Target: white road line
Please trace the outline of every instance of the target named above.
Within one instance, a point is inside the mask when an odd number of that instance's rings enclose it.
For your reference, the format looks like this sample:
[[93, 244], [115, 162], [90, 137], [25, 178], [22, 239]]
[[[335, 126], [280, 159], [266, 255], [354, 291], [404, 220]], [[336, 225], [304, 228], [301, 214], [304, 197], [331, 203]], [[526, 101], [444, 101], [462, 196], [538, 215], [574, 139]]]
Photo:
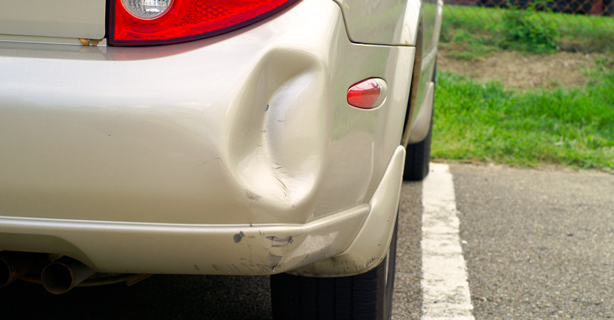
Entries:
[[431, 163], [429, 176], [423, 181], [422, 201], [424, 209], [422, 220], [422, 289], [423, 293], [422, 314], [422, 320], [436, 319], [473, 320], [471, 298], [467, 278], [466, 265], [462, 253], [459, 234], [459, 220], [456, 214], [456, 208], [453, 181], [448, 165]]

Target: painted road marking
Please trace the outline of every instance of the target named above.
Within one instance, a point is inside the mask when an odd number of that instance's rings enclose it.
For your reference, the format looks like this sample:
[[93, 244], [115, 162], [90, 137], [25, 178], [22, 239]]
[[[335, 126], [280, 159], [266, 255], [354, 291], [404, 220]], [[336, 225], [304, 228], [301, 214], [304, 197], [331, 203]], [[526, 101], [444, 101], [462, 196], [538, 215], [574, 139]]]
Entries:
[[431, 163], [429, 175], [423, 182], [422, 201], [424, 210], [422, 220], [422, 279], [421, 283], [423, 292], [422, 315], [423, 320], [437, 319], [474, 320], [467, 277], [466, 265], [462, 253], [459, 234], [459, 221], [456, 211], [455, 197], [452, 177], [448, 165]]

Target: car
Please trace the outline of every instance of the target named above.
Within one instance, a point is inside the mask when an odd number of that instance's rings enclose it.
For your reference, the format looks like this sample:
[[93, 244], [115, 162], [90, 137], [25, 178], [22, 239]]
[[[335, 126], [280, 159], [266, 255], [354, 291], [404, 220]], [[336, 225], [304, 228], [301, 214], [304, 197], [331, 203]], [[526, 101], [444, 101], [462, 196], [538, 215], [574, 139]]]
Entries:
[[402, 180], [422, 180], [428, 172], [438, 42], [443, 2], [439, 0], [235, 0], [61, 0], [50, 2], [26, 0], [1, 2], [0, 25], [0, 286], [19, 279], [42, 283], [49, 292], [60, 295], [76, 286], [140, 280], [150, 274], [223, 275], [271, 275], [273, 315], [279, 319], [390, 318], [394, 276], [399, 196]]

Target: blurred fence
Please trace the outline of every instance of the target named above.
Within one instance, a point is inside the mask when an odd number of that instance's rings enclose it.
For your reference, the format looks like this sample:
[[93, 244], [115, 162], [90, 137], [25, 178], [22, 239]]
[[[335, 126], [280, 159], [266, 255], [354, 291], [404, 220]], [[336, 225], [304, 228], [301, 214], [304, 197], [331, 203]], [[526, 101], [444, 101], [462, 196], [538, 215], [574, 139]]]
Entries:
[[570, 51], [614, 53], [614, 0], [444, 0], [444, 20], [442, 26], [442, 41], [450, 41], [461, 30], [472, 33], [488, 32], [492, 33], [501, 32], [502, 22], [511, 9], [519, 9], [531, 14], [531, 19], [542, 21], [549, 29], [554, 31], [558, 46], [561, 50]]
[[460, 5], [471, 6], [494, 7], [506, 7], [517, 6], [524, 9], [532, 6], [539, 10], [548, 10], [554, 12], [577, 14], [583, 14], [605, 16], [614, 16], [614, 0], [555, 0], [545, 1], [523, 0], [445, 0], [445, 5]]

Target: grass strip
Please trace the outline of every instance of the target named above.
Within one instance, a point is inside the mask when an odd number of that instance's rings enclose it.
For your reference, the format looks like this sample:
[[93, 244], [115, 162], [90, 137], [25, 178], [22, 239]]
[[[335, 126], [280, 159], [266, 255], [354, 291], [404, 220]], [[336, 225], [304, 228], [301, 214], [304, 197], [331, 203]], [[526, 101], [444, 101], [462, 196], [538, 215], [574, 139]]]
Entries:
[[444, 72], [438, 73], [432, 148], [432, 158], [439, 160], [450, 160], [495, 162], [524, 167], [534, 167], [544, 164], [564, 165], [574, 168], [595, 168], [614, 173], [614, 89], [614, 70], [610, 61], [604, 61], [601, 71], [595, 71], [592, 81], [583, 89], [567, 89], [561, 88], [553, 90], [538, 89], [530, 92], [520, 92], [504, 89], [503, 85], [497, 82], [479, 83], [465, 76]]

